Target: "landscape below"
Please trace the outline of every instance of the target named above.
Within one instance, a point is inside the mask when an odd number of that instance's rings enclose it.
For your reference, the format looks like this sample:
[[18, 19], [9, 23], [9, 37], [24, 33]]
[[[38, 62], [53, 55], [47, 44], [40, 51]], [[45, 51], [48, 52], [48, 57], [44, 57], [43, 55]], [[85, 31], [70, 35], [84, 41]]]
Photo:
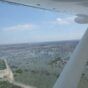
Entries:
[[[27, 43], [25, 44], [20, 44], [4, 45], [0, 45], [0, 58], [4, 59], [4, 57], [7, 61], [10, 67], [11, 68], [14, 75], [14, 77], [16, 81], [24, 84], [27, 85], [33, 86], [37, 88], [52, 88], [54, 84], [59, 76], [63, 69], [73, 52], [75, 48], [79, 42], [78, 40], [73, 40], [75, 41], [69, 41], [53, 42], [38, 43], [32, 44]], [[87, 88], [88, 86], [88, 62], [84, 70], [84, 73], [82, 75], [81, 80], [80, 80], [78, 88]], [[5, 83], [3, 82], [1, 82], [0, 80], [0, 83]], [[6, 84], [6, 86], [8, 82], [5, 82]], [[2, 88], [1, 86], [0, 84], [0, 88]], [[4, 86], [3, 88], [5, 88]], [[14, 86], [13, 88], [15, 88]]]
[[19, 86], [17, 86], [15, 85], [10, 83], [7, 81], [0, 81], [0, 88], [23, 88]]

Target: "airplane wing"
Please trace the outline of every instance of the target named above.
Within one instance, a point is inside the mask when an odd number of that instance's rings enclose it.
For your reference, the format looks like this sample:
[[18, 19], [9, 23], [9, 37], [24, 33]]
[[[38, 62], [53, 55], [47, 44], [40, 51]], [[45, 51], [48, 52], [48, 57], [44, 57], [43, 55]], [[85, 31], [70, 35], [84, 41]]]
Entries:
[[11, 4], [17, 4], [26, 6], [35, 8], [39, 8], [40, 9], [53, 11], [67, 13], [73, 14], [77, 16], [77, 19], [76, 17], [77, 20], [74, 20], [78, 23], [88, 23], [88, 19], [87, 21], [88, 17], [88, 0], [0, 0], [0, 1], [5, 2], [7, 2]]

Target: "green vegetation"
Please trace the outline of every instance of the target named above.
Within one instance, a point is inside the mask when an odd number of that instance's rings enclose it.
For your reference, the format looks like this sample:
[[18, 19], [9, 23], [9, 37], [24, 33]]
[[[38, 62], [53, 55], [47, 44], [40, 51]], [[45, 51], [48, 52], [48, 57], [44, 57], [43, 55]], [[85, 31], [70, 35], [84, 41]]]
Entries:
[[57, 63], [59, 61], [61, 61], [61, 57], [58, 57], [56, 58], [49, 63], [51, 65]]
[[21, 74], [23, 72], [22, 69], [18, 69], [14, 72]]
[[56, 76], [52, 74], [48, 75], [47, 74], [38, 72], [39, 73], [35, 72], [37, 73], [33, 72], [24, 72], [20, 75], [16, 75], [15, 79], [17, 82], [21, 82], [21, 83], [25, 84], [39, 88], [52, 88], [57, 78]]
[[0, 60], [0, 70], [6, 69], [6, 66], [4, 60]]
[[22, 88], [18, 86], [12, 84], [7, 81], [0, 81], [0, 88]]
[[88, 79], [83, 75], [80, 80], [78, 87], [79, 88], [88, 88]]

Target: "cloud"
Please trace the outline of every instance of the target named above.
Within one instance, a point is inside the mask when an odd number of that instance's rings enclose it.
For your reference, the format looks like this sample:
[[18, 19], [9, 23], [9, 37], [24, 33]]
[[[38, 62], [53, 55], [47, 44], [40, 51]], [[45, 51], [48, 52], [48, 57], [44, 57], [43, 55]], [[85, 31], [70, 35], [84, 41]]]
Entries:
[[62, 25], [65, 24], [70, 24], [74, 23], [75, 16], [71, 16], [73, 17], [62, 18], [58, 18], [54, 21], [53, 22], [53, 23]]
[[28, 23], [30, 24], [19, 24], [17, 25], [4, 28], [3, 29], [3, 30], [8, 31], [22, 31], [27, 30], [31, 30], [35, 28], [35, 25]]

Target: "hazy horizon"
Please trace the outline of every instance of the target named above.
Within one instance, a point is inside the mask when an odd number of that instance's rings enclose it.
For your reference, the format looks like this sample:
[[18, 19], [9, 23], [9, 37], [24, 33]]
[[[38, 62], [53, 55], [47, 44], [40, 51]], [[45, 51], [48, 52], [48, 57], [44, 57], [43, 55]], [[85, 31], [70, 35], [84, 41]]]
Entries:
[[80, 41], [80, 39], [75, 39], [77, 40], [65, 40], [53, 41], [48, 41], [36, 42], [26, 42], [14, 43], [10, 43], [0, 44], [0, 46], [3, 45], [12, 45], [19, 44], [17, 45], [22, 44], [35, 44], [46, 43], [50, 43], [63, 42], [67, 42], [76, 41]]

